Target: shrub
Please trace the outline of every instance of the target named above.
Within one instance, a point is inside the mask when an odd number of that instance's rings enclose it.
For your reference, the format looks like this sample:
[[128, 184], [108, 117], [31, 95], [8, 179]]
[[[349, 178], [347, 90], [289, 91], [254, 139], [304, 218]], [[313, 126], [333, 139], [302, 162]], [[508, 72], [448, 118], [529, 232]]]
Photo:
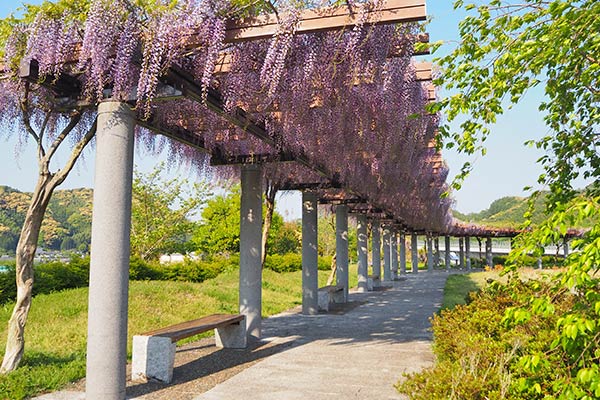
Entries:
[[[33, 295], [50, 293], [67, 289], [82, 287], [88, 285], [89, 277], [89, 257], [81, 257], [74, 254], [69, 263], [64, 263], [57, 261], [39, 264], [34, 267], [34, 280]], [[0, 274], [0, 303], [4, 303], [12, 301], [16, 298], [15, 263], [10, 263], [8, 272]]]
[[293, 253], [288, 253], [283, 255], [275, 254], [267, 256], [265, 262], [265, 267], [279, 273], [286, 272], [292, 272], [297, 271], [302, 269], [302, 255]]
[[89, 269], [90, 261], [89, 257], [82, 257], [77, 255], [73, 255], [68, 263], [64, 263], [57, 261], [40, 264], [35, 266], [35, 282], [33, 290], [33, 294], [45, 294], [62, 290], [87, 286], [89, 281]]
[[[543, 268], [550, 268], [556, 266], [561, 268], [564, 264], [564, 258], [562, 257], [550, 256], [546, 255], [542, 257], [542, 262]], [[537, 266], [538, 258], [533, 256], [525, 255], [519, 257], [519, 267], [529, 267], [536, 268]], [[498, 264], [503, 266], [507, 264], [507, 260], [508, 256], [505, 255], [493, 256], [493, 261], [494, 265], [498, 265]]]
[[318, 258], [318, 269], [321, 270], [327, 271], [331, 270], [331, 265], [333, 260], [333, 256], [321, 256], [319, 257]]
[[0, 304], [7, 302], [16, 298], [15, 266], [14, 262], [12, 263], [2, 263], [10, 268], [9, 269], [8, 272], [2, 273], [0, 275]]
[[158, 267], [150, 263], [145, 261], [139, 257], [135, 256], [130, 259], [130, 280], [163, 280], [163, 275]]
[[[567, 351], [556, 343], [559, 337], [556, 327], [562, 316], [574, 306], [575, 296], [566, 290], [557, 292], [548, 282], [532, 281], [523, 282], [513, 279], [505, 285], [494, 282], [481, 292], [473, 294], [468, 305], [460, 305], [451, 310], [442, 310], [440, 314], [433, 317], [432, 324], [435, 339], [433, 349], [438, 361], [434, 366], [419, 373], [407, 375], [407, 380], [397, 386], [398, 390], [413, 399], [543, 399], [547, 395], [561, 397], [562, 386], [556, 384], [557, 377], [562, 376], [568, 381], [572, 370]], [[521, 308], [528, 305], [530, 301], [538, 305], [534, 313]]]
[[[275, 254], [271, 255], [267, 255], [265, 262], [265, 267], [271, 270], [279, 273], [288, 272], [292, 272], [302, 270], [302, 258], [301, 254], [293, 253], [288, 253], [283, 255]], [[318, 256], [318, 269], [328, 271], [331, 269], [332, 257], [330, 256]]]
[[186, 258], [183, 263], [169, 264], [157, 267], [161, 274], [160, 279], [165, 280], [180, 281], [201, 282], [215, 277], [225, 271], [230, 271], [239, 267], [239, 255], [235, 255], [227, 256], [222, 255], [218, 256], [212, 256], [205, 259], [197, 260]]

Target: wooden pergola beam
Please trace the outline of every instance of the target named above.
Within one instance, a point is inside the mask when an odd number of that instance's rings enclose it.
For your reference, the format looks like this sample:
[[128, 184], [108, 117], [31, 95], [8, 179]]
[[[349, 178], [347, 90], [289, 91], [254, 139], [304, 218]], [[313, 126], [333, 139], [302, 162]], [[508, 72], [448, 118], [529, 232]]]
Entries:
[[319, 204], [325, 205], [326, 204], [331, 204], [338, 205], [342, 204], [344, 205], [357, 204], [361, 204], [366, 203], [366, 200], [358, 197], [339, 198], [335, 197], [329, 198], [331, 197], [323, 197], [319, 198]]
[[236, 155], [216, 154], [213, 152], [210, 163], [211, 166], [239, 165], [252, 164], [261, 164], [277, 162], [290, 162], [295, 161], [295, 157], [291, 154], [282, 152], [278, 153], [264, 154], [240, 154]]
[[[416, 81], [423, 82], [432, 80], [432, 62], [415, 62], [414, 65], [415, 69]], [[218, 60], [214, 70], [215, 74], [225, 74], [231, 72], [232, 62], [232, 53], [221, 53]]]
[[160, 127], [147, 120], [137, 119], [136, 124], [153, 132], [170, 138], [191, 147], [204, 152], [211, 152], [206, 147], [203, 138], [189, 131], [176, 127]]
[[416, 77], [416, 81], [421, 81], [419, 82], [427, 81], [431, 81], [432, 79], [432, 63], [430, 62], [416, 62], [414, 64]]
[[39, 62], [33, 59], [28, 62], [22, 62], [19, 67], [19, 78], [31, 83], [34, 83], [51, 90], [59, 97], [70, 97], [75, 93], [79, 93], [81, 90], [81, 83], [74, 77], [64, 74], [55, 79], [48, 77], [44, 80], [40, 80], [39, 69]]
[[428, 84], [426, 88], [427, 92], [427, 98], [429, 102], [433, 102], [437, 101], [436, 89], [434, 85], [431, 83], [432, 84]]
[[[354, 27], [358, 21], [359, 9], [350, 10], [347, 6], [333, 6], [324, 8], [308, 9], [301, 12], [296, 34], [303, 34]], [[376, 10], [371, 8], [367, 9], [367, 24], [374, 24], [378, 25], [422, 21], [426, 20], [426, 0], [387, 0], [381, 8]], [[278, 32], [280, 16], [272, 13], [251, 18], [231, 20], [227, 23], [224, 43], [232, 43], [270, 38]], [[429, 43], [429, 36], [426, 32], [417, 35], [416, 42], [421, 43]], [[75, 43], [75, 58], [66, 62], [77, 62], [81, 43]], [[205, 44], [196, 43], [192, 40], [188, 46], [190, 50]], [[400, 49], [390, 52], [390, 57], [399, 56]], [[428, 50], [413, 53], [415, 55], [429, 54]], [[5, 65], [0, 64], [0, 74], [6, 71]]]
[[[299, 34], [333, 30], [343, 28], [352, 28], [358, 21], [359, 10], [350, 10], [345, 6], [338, 6], [306, 10], [301, 13], [296, 33]], [[427, 17], [425, 0], [387, 0], [380, 10], [366, 9], [367, 23], [384, 24], [424, 21]], [[278, 32], [280, 17], [284, 20], [285, 16], [279, 17], [275, 14], [268, 14], [252, 18], [231, 21], [226, 28], [225, 42], [232, 43], [267, 38], [272, 36]]]

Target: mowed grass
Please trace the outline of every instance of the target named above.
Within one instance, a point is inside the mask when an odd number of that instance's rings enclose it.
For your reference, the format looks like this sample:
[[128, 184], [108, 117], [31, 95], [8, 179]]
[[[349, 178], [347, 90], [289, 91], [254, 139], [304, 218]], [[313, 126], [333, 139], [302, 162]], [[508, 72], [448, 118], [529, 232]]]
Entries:
[[[21, 366], [13, 373], [0, 377], [0, 399], [22, 399], [44, 392], [57, 390], [85, 376], [85, 355], [86, 349], [88, 292], [87, 287], [45, 295], [36, 296], [33, 301], [26, 329], [26, 352]], [[128, 358], [131, 354], [132, 335], [150, 330], [216, 313], [238, 313], [238, 270], [222, 273], [217, 278], [200, 283], [157, 281], [134, 281], [130, 283], [128, 333]], [[269, 270], [263, 270], [263, 313], [265, 317], [290, 309], [301, 304], [301, 271], [280, 274]], [[0, 311], [0, 350], [3, 356], [6, 340], [6, 327], [12, 311], [12, 304], [5, 304]], [[356, 266], [350, 266], [350, 287], [357, 285]], [[324, 286], [330, 271], [319, 271], [319, 286]], [[212, 332], [203, 335], [210, 336]]]

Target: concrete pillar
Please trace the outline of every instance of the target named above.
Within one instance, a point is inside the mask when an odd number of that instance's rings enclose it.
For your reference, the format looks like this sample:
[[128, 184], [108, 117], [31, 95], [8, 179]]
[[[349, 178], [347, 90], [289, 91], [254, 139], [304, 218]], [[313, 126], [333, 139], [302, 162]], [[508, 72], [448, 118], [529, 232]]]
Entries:
[[563, 241], [563, 253], [565, 258], [568, 257], [569, 253], [569, 246], [567, 238], [564, 238]]
[[261, 167], [256, 165], [243, 165], [241, 172], [241, 208], [240, 231], [240, 260], [239, 283], [239, 306], [240, 314], [246, 315], [247, 337], [257, 339], [261, 338], [262, 282], [261, 253], [262, 217], [262, 174]]
[[368, 260], [367, 256], [368, 252], [367, 216], [360, 214], [357, 217], [357, 233], [358, 267], [358, 286], [357, 288], [358, 292], [368, 292]]
[[461, 237], [459, 239], [459, 262], [460, 268], [461, 270], [465, 268], [465, 262], [464, 243], [464, 239], [465, 238]]
[[400, 237], [400, 247], [399, 251], [400, 263], [400, 270], [401, 274], [406, 274], [407, 270], [406, 261], [406, 244], [405, 239], [406, 241], [405, 234], [401, 232]]
[[381, 279], [381, 245], [380, 226], [380, 222], [374, 218], [372, 225], [372, 265], [373, 263], [372, 272], [373, 286], [375, 287], [379, 286]]
[[487, 265], [491, 268], [493, 268], [493, 264], [492, 245], [492, 241], [491, 237], [488, 237], [486, 240], [486, 261]]
[[433, 252], [432, 243], [433, 241], [431, 235], [428, 234], [426, 237], [427, 257], [427, 266], [428, 272], [432, 272], [433, 270], [434, 259]]
[[538, 257], [537, 261], [537, 265], [538, 269], [542, 269], [543, 268], [542, 261], [542, 257], [540, 257], [542, 256]]
[[398, 258], [398, 234], [396, 229], [392, 229], [390, 238], [391, 242], [391, 279], [395, 281], [398, 277], [398, 265], [399, 267]]
[[94, 185], [90, 267], [86, 386], [86, 399], [119, 400], [125, 399], [127, 352], [127, 328], [130, 245], [131, 208], [135, 116], [128, 105], [120, 102], [104, 102], [99, 104], [96, 141], [95, 180]]
[[439, 251], [439, 238], [437, 235], [434, 239], [434, 268], [437, 268], [439, 265], [440, 256]]
[[347, 301], [348, 297], [349, 281], [348, 268], [349, 264], [348, 247], [348, 206], [344, 205], [338, 205], [336, 208], [336, 264], [337, 268], [336, 277], [336, 284], [339, 286], [343, 286], [344, 290], [344, 301]]
[[383, 228], [383, 256], [384, 260], [383, 269], [383, 281], [391, 281], [391, 232], [389, 226], [385, 225]]
[[467, 270], [471, 270], [471, 262], [470, 243], [470, 237], [466, 236], [468, 237], [465, 237], [465, 250], [466, 262], [466, 266]]
[[414, 273], [418, 273], [418, 247], [417, 234], [412, 232], [411, 237], [411, 258], [412, 272]]
[[316, 193], [309, 191], [302, 192], [302, 295], [302, 313], [306, 315], [313, 315], [318, 314], [318, 216], [317, 196]]
[[445, 236], [445, 267], [448, 272], [450, 269], [450, 254], [451, 250], [450, 249], [450, 238], [449, 236]]

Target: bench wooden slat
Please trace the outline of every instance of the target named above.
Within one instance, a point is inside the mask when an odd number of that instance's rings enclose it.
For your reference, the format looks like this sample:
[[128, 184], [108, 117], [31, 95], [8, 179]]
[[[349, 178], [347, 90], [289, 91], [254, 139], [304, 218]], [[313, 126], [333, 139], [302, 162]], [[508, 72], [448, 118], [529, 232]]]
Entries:
[[224, 326], [240, 322], [245, 318], [240, 314], [229, 315], [231, 314], [215, 314], [198, 319], [177, 324], [170, 326], [147, 332], [142, 334], [144, 336], [158, 336], [171, 338], [172, 343], [182, 339], [214, 329]]

